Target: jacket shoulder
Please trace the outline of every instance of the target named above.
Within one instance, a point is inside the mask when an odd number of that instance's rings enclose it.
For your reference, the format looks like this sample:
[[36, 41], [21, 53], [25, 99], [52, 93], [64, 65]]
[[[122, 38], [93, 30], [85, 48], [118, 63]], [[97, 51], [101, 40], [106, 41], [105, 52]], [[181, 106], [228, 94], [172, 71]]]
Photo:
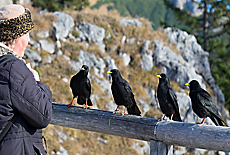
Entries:
[[32, 73], [30, 71], [22, 60], [18, 59], [14, 59], [16, 60], [13, 60], [9, 62], [10, 64], [10, 70], [9, 68], [10, 76], [10, 81], [13, 87], [16, 89], [18, 89], [14, 87], [17, 86], [21, 86], [25, 79], [29, 76], [33, 77]]

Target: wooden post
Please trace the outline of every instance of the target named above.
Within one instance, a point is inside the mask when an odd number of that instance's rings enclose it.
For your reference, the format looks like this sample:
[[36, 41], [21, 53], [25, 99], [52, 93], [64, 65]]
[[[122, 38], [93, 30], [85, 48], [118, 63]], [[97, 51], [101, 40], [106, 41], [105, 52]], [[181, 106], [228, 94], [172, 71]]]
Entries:
[[[222, 151], [226, 152], [230, 152], [230, 127], [225, 127], [206, 125], [198, 125], [193, 123], [189, 123], [172, 121], [159, 121], [156, 119], [144, 117], [118, 114], [108, 111], [91, 109], [87, 109], [75, 106], [67, 108], [69, 107], [64, 104], [53, 103], [53, 114], [51, 124], [67, 127], [78, 129], [91, 131], [113, 135], [142, 140], [148, 141], [153, 140], [160, 141], [167, 145], [175, 145], [187, 147], [192, 148], [197, 148]], [[154, 144], [152, 141], [152, 147]]]
[[171, 145], [167, 146], [167, 145], [160, 141], [152, 140], [150, 140], [150, 155], [173, 155], [173, 146]]

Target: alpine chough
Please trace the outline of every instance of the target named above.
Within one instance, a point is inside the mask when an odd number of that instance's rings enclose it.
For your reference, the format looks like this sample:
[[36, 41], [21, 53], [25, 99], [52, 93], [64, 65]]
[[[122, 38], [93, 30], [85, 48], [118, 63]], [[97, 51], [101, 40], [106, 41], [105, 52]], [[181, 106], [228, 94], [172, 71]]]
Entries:
[[180, 116], [178, 103], [177, 101], [177, 97], [173, 89], [170, 84], [170, 82], [166, 74], [162, 73], [162, 74], [156, 76], [159, 78], [159, 82], [157, 90], [157, 96], [162, 113], [164, 114], [163, 118], [164, 120], [165, 116], [169, 117], [171, 121], [172, 120], [177, 121], [182, 121]]
[[212, 121], [213, 121], [216, 126], [227, 126], [226, 122], [223, 119], [220, 115], [217, 107], [212, 101], [212, 99], [209, 93], [203, 89], [201, 87], [198, 81], [194, 80], [191, 81], [191, 82], [184, 84], [187, 85], [190, 87], [189, 97], [190, 96], [192, 104], [193, 111], [201, 118], [203, 118], [202, 122], [199, 124], [203, 124], [205, 121], [208, 116]]
[[89, 107], [87, 106], [92, 106], [92, 103], [90, 99], [91, 90], [91, 86], [90, 81], [87, 76], [89, 71], [89, 70], [88, 66], [84, 65], [83, 65], [81, 69], [77, 74], [72, 77], [70, 82], [70, 86], [72, 90], [73, 98], [71, 102], [68, 106], [73, 105], [73, 102], [74, 98], [78, 97], [77, 99], [77, 103], [81, 105], [84, 105], [85, 103], [85, 108]]
[[111, 74], [112, 78], [112, 83], [111, 87], [113, 96], [116, 104], [117, 104], [117, 108], [116, 108], [115, 112], [118, 111], [118, 107], [121, 105], [125, 106], [124, 115], [127, 107], [128, 114], [136, 115], [140, 116], [142, 114], [137, 106], [136, 102], [134, 98], [134, 95], [131, 89], [131, 87], [128, 82], [124, 79], [122, 77], [118, 69], [113, 69], [109, 71], [107, 73]]

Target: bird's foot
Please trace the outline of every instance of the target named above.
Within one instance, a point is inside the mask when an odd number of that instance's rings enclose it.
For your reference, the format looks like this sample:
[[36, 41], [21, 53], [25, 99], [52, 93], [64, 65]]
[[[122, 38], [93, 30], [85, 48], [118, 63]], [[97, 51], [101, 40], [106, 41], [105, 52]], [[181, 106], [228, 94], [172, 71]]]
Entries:
[[86, 109], [90, 109], [90, 107], [86, 105], [84, 108]]
[[124, 114], [117, 112], [113, 112], [115, 116], [122, 116]]
[[201, 123], [198, 124], [199, 126], [203, 124], [206, 124], [204, 123], [206, 119], [207, 118], [204, 118]]
[[204, 125], [208, 125], [205, 123], [199, 123], [198, 126]]
[[116, 114], [116, 113], [120, 110], [116, 110], [114, 111], [112, 112]]
[[67, 107], [73, 106], [73, 104], [71, 103], [67, 105], [69, 106]]
[[161, 118], [159, 119], [158, 120], [158, 121], [162, 121], [166, 120], [167, 122], [167, 119], [163, 118], [165, 119]]

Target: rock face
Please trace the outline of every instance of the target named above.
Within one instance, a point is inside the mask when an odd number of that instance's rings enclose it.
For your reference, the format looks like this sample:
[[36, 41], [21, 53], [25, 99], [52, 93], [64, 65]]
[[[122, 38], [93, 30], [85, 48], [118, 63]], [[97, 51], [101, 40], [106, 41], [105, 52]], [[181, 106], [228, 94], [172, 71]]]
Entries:
[[32, 67], [38, 66], [41, 61], [42, 61], [42, 57], [35, 51], [34, 50], [30, 50], [28, 47], [25, 51], [25, 54], [29, 59]]
[[[200, 79], [202, 78], [198, 78], [198, 74], [201, 75], [205, 82], [206, 82], [210, 85], [213, 90], [214, 94], [214, 98], [213, 98], [218, 104], [221, 108], [221, 113], [225, 114], [224, 113], [224, 109], [225, 99], [223, 94], [219, 87], [215, 85], [215, 81], [211, 74], [211, 71], [208, 59], [209, 54], [201, 48], [201, 46], [197, 43], [196, 38], [192, 35], [187, 34], [187, 32], [174, 28], [165, 28], [165, 31], [168, 36], [168, 41], [173, 44], [175, 44], [180, 55], [183, 59], [185, 61], [181, 62], [185, 66], [189, 67], [187, 71], [185, 72], [189, 72], [193, 74], [192, 78], [198, 79], [202, 80]], [[189, 81], [192, 79], [188, 79]]]
[[120, 22], [121, 25], [125, 26], [129, 26], [133, 25], [139, 27], [143, 26], [142, 25], [142, 21], [141, 23], [138, 19], [121, 19]]
[[97, 44], [101, 50], [101, 51], [105, 52], [105, 43], [104, 45], [103, 40], [105, 37], [105, 32], [104, 28], [102, 28], [87, 22], [81, 22], [79, 26], [74, 28], [78, 31], [79, 35], [79, 38], [80, 36], [81, 40], [86, 41], [91, 41]]
[[151, 70], [153, 66], [153, 56], [152, 58], [153, 53], [152, 50], [149, 49], [149, 46], [151, 43], [148, 39], [144, 44], [141, 51], [142, 55], [141, 68], [145, 71]]
[[[176, 5], [176, 7], [180, 9], [181, 10], [186, 9], [190, 11], [194, 16], [200, 16], [202, 14], [202, 10], [197, 8], [199, 7], [199, 5], [195, 3], [191, 0], [169, 0]], [[196, 3], [198, 0], [195, 0]]]
[[53, 54], [55, 51], [55, 45], [51, 43], [50, 44], [47, 40], [43, 39], [38, 41], [40, 44], [41, 48], [45, 51], [50, 52], [48, 53]]
[[179, 83], [180, 87], [185, 88], [185, 84], [193, 79], [195, 79], [199, 81], [199, 83], [202, 83], [202, 77], [196, 73], [194, 68], [188, 63], [184, 60], [182, 56], [178, 54], [171, 50], [168, 46], [164, 46], [163, 43], [162, 43], [157, 40], [156, 39], [153, 43], [155, 47], [155, 51], [154, 55], [155, 61], [155, 65], [159, 66], [161, 68], [162, 72], [166, 73], [168, 75], [169, 79], [173, 80]]
[[57, 40], [64, 40], [69, 34], [73, 29], [74, 25], [74, 19], [68, 14], [61, 12], [56, 11], [56, 12], [53, 13], [57, 18], [58, 21], [57, 22], [53, 22], [53, 26], [55, 30], [56, 33], [55, 34]]
[[128, 66], [131, 60], [130, 56], [126, 53], [119, 53], [119, 56], [123, 58], [124, 64], [126, 66]]
[[[82, 50], [80, 50], [79, 53], [78, 61], [71, 61], [70, 58], [65, 58], [69, 60], [69, 65], [77, 71], [79, 71], [79, 70], [82, 65], [83, 64], [87, 65], [90, 69], [91, 67], [93, 68], [96, 75], [102, 78], [103, 76], [104, 78], [104, 69], [106, 66], [106, 65], [103, 59], [101, 58], [97, 59], [95, 55], [94, 54], [90, 54]], [[114, 61], [113, 58], [112, 60]]]

